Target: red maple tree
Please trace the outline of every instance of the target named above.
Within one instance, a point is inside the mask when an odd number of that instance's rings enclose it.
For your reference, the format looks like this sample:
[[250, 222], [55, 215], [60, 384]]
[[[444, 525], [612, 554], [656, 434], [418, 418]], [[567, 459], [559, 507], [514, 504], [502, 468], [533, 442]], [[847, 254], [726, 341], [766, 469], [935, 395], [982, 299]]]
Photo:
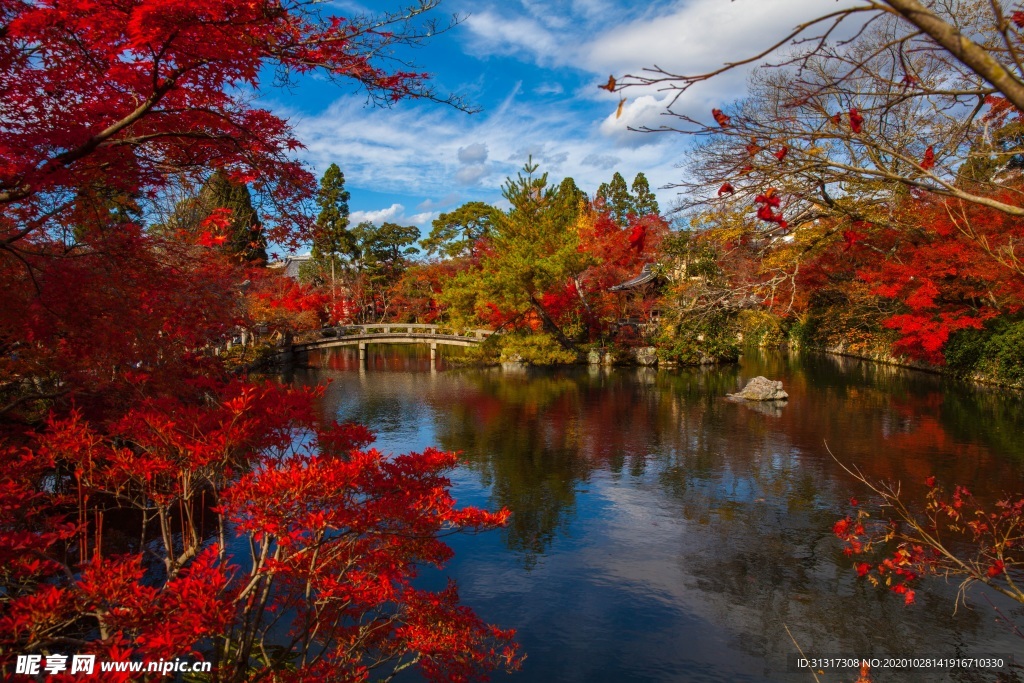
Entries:
[[503, 525], [506, 514], [457, 507], [444, 474], [456, 457], [439, 451], [393, 456], [366, 449], [372, 438], [365, 428], [322, 420], [314, 407], [315, 393], [232, 378], [202, 349], [250, 318], [246, 301], [295, 313], [317, 307], [303, 292], [277, 291], [272, 279], [227, 257], [217, 220], [191, 235], [144, 225], [177, 182], [222, 170], [262, 195], [267, 235], [280, 244], [293, 244], [306, 234], [301, 204], [312, 192], [312, 176], [288, 155], [298, 144], [284, 120], [253, 105], [251, 95], [274, 70], [282, 79], [312, 70], [360, 83], [373, 98], [434, 97], [424, 76], [377, 62], [389, 45], [419, 41], [421, 35], [410, 21], [437, 3], [420, 3], [407, 12], [355, 21], [325, 16], [316, 1], [100, 0], [93, 2], [0, 0], [0, 260], [0, 422], [0, 670], [8, 674], [15, 654], [90, 652], [115, 660], [188, 656], [213, 658], [215, 680], [362, 680], [416, 664], [432, 680], [466, 680], [518, 662], [511, 634], [484, 623], [458, 601], [454, 587], [431, 593], [413, 585], [419, 566], [442, 566], [450, 556], [443, 534]]

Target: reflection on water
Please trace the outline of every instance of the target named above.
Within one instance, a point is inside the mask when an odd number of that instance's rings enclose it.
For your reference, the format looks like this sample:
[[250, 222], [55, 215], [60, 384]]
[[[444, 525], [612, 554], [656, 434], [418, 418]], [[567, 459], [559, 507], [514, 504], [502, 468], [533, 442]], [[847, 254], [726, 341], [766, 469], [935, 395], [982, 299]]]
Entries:
[[[464, 600], [487, 619], [517, 629], [528, 658], [518, 681], [812, 681], [810, 674], [787, 671], [787, 656], [797, 653], [784, 624], [807, 654], [961, 656], [983, 653], [1022, 654], [1021, 640], [1001, 628], [980, 592], [971, 592], [970, 607], [953, 614], [955, 586], [930, 579], [911, 608], [857, 580], [830, 528], [852, 496], [865, 497], [825, 450], [876, 478], [900, 480], [909, 495], [923, 497], [925, 477], [965, 484], [987, 501], [1024, 489], [1024, 412], [1018, 395], [954, 384], [929, 375], [849, 359], [814, 355], [747, 354], [740, 366], [660, 372], [648, 369], [569, 368], [549, 371], [451, 370], [432, 373], [425, 348], [376, 349], [364, 370], [344, 352], [321, 359], [325, 369], [296, 372], [294, 381], [307, 384], [331, 379], [323, 410], [373, 427], [381, 450], [410, 451], [433, 445], [462, 452], [462, 466], [453, 474], [454, 490], [461, 503], [508, 507], [513, 513], [509, 527], [499, 532], [451, 539], [458, 555], [447, 571], [458, 580]], [[723, 399], [756, 374], [782, 380], [791, 399], [782, 406], [750, 406]], [[1021, 673], [874, 672], [876, 681], [1017, 681]], [[853, 681], [854, 674], [824, 676], [825, 681]], [[1023, 622], [1024, 610], [999, 603]]]

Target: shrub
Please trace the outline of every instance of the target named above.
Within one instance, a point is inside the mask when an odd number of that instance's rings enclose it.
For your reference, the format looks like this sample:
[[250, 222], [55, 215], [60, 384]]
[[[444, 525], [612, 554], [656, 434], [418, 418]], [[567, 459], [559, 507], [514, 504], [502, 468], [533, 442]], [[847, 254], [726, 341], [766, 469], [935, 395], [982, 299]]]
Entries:
[[994, 334], [985, 346], [985, 363], [996, 378], [1012, 383], [1024, 383], [1024, 321], [1019, 321], [1007, 326], [1004, 331]]
[[717, 312], [698, 317], [684, 319], [673, 327], [663, 331], [657, 342], [659, 360], [673, 362], [685, 365], [698, 365], [708, 362], [733, 362], [739, 359], [739, 345], [737, 341], [737, 328], [735, 315], [725, 312]]
[[777, 317], [766, 311], [756, 310], [746, 310], [739, 313], [737, 320], [739, 331], [743, 336], [743, 343], [764, 347], [779, 346], [785, 339], [785, 334]]
[[563, 348], [554, 338], [546, 334], [537, 333], [528, 335], [514, 335], [502, 336], [500, 340], [501, 348], [500, 360], [504, 362], [523, 362], [533, 365], [544, 366], [548, 365], [571, 364], [578, 362], [577, 352]]
[[986, 353], [985, 348], [992, 335], [991, 330], [983, 330], [967, 329], [953, 334], [943, 349], [946, 364], [951, 373], [957, 376], [969, 376], [975, 372]]

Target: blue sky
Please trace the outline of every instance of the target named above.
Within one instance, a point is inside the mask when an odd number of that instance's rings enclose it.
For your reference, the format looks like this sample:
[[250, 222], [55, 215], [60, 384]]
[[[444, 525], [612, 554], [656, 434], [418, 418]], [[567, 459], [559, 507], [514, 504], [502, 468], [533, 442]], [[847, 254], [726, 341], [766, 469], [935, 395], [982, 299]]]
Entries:
[[[621, 118], [614, 117], [619, 96], [596, 88], [612, 73], [620, 75], [654, 64], [682, 72], [702, 71], [764, 47], [803, 20], [835, 8], [834, 0], [667, 0], [643, 3], [612, 0], [446, 0], [433, 13], [441, 21], [453, 13], [462, 16], [462, 23], [412, 54], [418, 68], [433, 74], [438, 91], [458, 94], [482, 110], [472, 115], [436, 103], [403, 101], [388, 109], [367, 106], [365, 96], [313, 78], [289, 92], [267, 90], [264, 105], [289, 119], [306, 148], [300, 155], [319, 176], [332, 161], [345, 172], [353, 219], [418, 225], [425, 235], [434, 217], [467, 201], [480, 200], [501, 206], [501, 184], [521, 168], [530, 154], [554, 183], [569, 175], [590, 195], [617, 170], [630, 182], [637, 172], [644, 171], [666, 212], [676, 200], [675, 190], [660, 188], [679, 179], [688, 140], [674, 133], [643, 134], [626, 130], [628, 126], [663, 124], [668, 95], [654, 90], [630, 90]], [[746, 72], [735, 72], [693, 89], [674, 108], [706, 118], [711, 108], [743, 96]], [[399, 8], [395, 0], [358, 4], [346, 1], [333, 2], [333, 11], [342, 16]]]

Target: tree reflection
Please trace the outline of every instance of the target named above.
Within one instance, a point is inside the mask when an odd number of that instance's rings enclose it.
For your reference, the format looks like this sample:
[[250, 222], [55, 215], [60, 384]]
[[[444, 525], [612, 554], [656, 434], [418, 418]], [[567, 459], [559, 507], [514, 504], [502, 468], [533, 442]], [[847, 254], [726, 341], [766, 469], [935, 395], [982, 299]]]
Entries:
[[572, 378], [556, 375], [518, 375], [510, 377], [493, 372], [473, 374], [453, 403], [449, 394], [444, 396], [445, 419], [436, 426], [439, 444], [443, 449], [462, 451], [464, 461], [491, 488], [493, 505], [509, 508], [514, 514], [504, 532], [507, 548], [522, 554], [524, 563], [528, 568], [548, 549], [559, 531], [564, 529], [575, 507], [577, 483], [587, 479], [592, 467], [580, 440], [581, 434], [575, 427], [573, 416], [579, 414], [581, 389]]
[[[667, 604], [735, 639], [726, 647], [762, 661], [764, 680], [805, 680], [802, 674], [786, 675], [786, 654], [796, 651], [781, 625], [787, 624], [805, 651], [838, 654], [978, 654], [978, 643], [991, 644], [991, 652], [1012, 651], [1018, 644], [994, 627], [987, 604], [953, 613], [955, 588], [930, 580], [913, 609], [858, 580], [830, 527], [847, 510], [850, 497], [865, 495], [827, 453], [826, 444], [847, 465], [857, 465], [869, 478], [901, 481], [908, 499], [925, 496], [927, 476], [962, 484], [988, 499], [1019, 490], [1024, 476], [1024, 418], [1018, 397], [950, 383], [936, 377], [844, 358], [811, 355], [751, 354], [737, 367], [662, 371], [585, 367], [509, 374], [498, 370], [433, 373], [352, 374], [340, 397], [360, 392], [356, 417], [388, 431], [414, 419], [429, 419], [431, 444], [463, 452], [465, 467], [491, 496], [491, 504], [513, 511], [502, 542], [519, 567], [551, 579], [540, 560], [557, 552], [570, 555], [568, 575], [580, 582], [599, 573], [602, 589], [605, 610], [622, 603], [621, 591], [646, 609]], [[783, 380], [790, 401], [765, 411], [724, 399], [756, 374]], [[933, 672], [900, 671], [887, 680], [926, 681]], [[957, 675], [945, 680], [976, 680], [976, 674]], [[598, 619], [608, 615], [591, 606]]]

